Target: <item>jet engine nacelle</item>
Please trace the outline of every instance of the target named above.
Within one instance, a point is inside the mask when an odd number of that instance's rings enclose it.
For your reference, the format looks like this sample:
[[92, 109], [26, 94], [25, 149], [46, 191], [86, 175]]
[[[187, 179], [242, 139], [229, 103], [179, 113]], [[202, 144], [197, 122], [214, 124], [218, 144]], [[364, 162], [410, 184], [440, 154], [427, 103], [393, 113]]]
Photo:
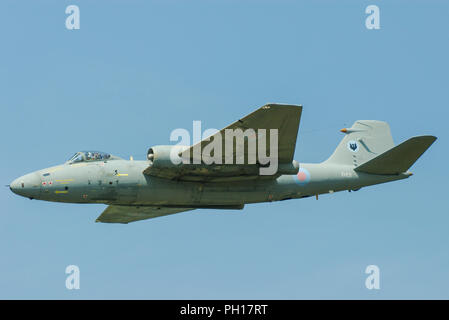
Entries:
[[161, 145], [157, 146], [154, 146], [149, 149], [147, 153], [147, 160], [150, 161], [150, 166], [157, 168], [177, 168], [183, 165], [182, 164], [181, 160], [177, 155], [181, 152], [190, 147], [188, 146], [174, 145]]
[[[217, 182], [226, 181], [239, 181], [247, 179], [266, 178], [270, 179], [270, 176], [260, 176], [259, 165], [255, 164], [245, 165], [221, 164], [209, 165], [203, 163], [199, 164], [182, 163], [182, 159], [179, 155], [191, 146], [186, 146], [176, 145], [172, 146], [168, 145], [152, 146], [147, 153], [147, 160], [150, 162], [148, 168], [144, 170], [144, 174], [161, 178], [189, 181], [197, 181], [202, 182], [213, 181]], [[293, 163], [279, 163], [276, 175], [287, 174], [293, 175], [298, 173], [299, 167], [299, 163], [293, 160]], [[189, 155], [184, 156], [189, 157]]]

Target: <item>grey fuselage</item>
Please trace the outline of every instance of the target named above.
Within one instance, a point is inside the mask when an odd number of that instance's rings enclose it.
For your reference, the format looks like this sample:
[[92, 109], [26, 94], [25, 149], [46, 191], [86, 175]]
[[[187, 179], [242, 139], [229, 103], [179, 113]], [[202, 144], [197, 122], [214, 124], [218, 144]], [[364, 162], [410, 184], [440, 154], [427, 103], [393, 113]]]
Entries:
[[175, 181], [145, 175], [143, 172], [149, 165], [148, 161], [113, 159], [114, 160], [73, 163], [68, 163], [34, 172], [21, 177], [13, 181], [10, 186], [11, 190], [15, 193], [28, 198], [48, 201], [74, 203], [98, 203], [122, 205], [151, 206], [175, 206], [190, 207], [239, 206], [250, 203], [265, 202], [307, 197], [315, 195], [346, 190], [357, 190], [362, 187], [407, 178], [412, 174], [408, 172], [396, 175], [382, 175], [368, 174], [354, 171], [354, 166], [331, 164], [326, 162], [315, 164], [301, 164], [299, 175], [282, 175], [275, 179], [259, 179], [234, 182], [213, 182], [207, 183]]

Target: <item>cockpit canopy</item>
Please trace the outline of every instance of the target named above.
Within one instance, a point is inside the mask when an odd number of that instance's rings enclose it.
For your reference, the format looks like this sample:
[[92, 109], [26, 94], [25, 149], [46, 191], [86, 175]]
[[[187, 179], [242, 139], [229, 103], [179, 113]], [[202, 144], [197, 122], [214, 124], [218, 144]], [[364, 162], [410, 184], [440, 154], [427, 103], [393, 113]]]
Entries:
[[76, 153], [66, 162], [71, 163], [84, 162], [99, 161], [103, 161], [110, 160], [115, 158], [117, 158], [107, 153], [96, 151], [81, 151]]

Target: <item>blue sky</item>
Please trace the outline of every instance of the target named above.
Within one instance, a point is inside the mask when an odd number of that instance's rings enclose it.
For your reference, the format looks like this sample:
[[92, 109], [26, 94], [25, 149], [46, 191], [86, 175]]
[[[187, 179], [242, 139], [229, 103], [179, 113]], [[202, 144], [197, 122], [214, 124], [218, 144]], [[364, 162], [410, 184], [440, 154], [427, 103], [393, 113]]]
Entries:
[[[1, 136], [0, 181], [5, 185], [25, 173], [62, 163], [78, 150], [95, 149], [142, 160], [150, 146], [169, 143], [170, 132], [176, 128], [192, 129], [192, 120], [201, 120], [204, 128], [221, 128], [269, 101], [304, 105], [295, 158], [301, 162], [320, 162], [330, 155], [343, 135], [337, 131], [359, 119], [388, 120], [396, 144], [414, 135], [432, 134], [440, 138], [410, 170], [416, 175], [407, 180], [365, 188], [355, 193], [342, 192], [309, 199], [250, 205], [240, 212], [202, 210], [125, 225], [98, 224], [93, 222], [106, 206], [49, 203], [17, 197], [6, 187], [0, 189], [0, 298], [78, 299], [87, 298], [213, 299], [217, 298], [276, 299], [322, 298], [333, 299], [449, 298], [449, 216], [447, 190], [449, 72], [448, 1], [148, 1], [7, 1], [0, 3], [0, 84]], [[81, 10], [81, 30], [65, 29], [65, 7], [76, 3]], [[65, 289], [66, 265], [79, 265], [81, 273], [81, 290]], [[365, 289], [365, 267], [372, 264], [380, 266], [380, 290]], [[372, 3], [380, 7], [380, 30], [369, 30], [365, 26], [365, 8]]]

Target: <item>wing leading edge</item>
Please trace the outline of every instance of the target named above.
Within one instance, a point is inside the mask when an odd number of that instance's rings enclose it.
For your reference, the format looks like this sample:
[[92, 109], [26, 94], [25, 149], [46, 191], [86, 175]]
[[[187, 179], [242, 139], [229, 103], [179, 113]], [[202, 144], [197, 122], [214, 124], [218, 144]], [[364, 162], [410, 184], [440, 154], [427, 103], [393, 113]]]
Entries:
[[110, 205], [103, 211], [103, 212], [96, 220], [96, 222], [111, 223], [120, 223], [127, 224], [127, 223], [141, 220], [150, 219], [158, 217], [182, 212], [186, 211], [195, 210], [192, 208], [180, 208], [139, 206]]

